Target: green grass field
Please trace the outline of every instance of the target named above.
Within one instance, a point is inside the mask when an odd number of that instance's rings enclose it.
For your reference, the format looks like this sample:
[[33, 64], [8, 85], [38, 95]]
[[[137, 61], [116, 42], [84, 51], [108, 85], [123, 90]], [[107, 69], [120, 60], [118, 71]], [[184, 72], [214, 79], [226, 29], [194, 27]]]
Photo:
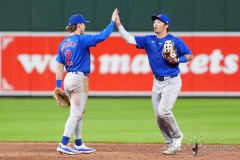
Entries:
[[[164, 143], [164, 140], [156, 124], [150, 98], [88, 98], [86, 113], [84, 118], [82, 138], [85, 142], [136, 143]], [[38, 142], [58, 142], [61, 138], [66, 120], [69, 114], [69, 109], [63, 109], [58, 107], [52, 98], [0, 98], [0, 141], [16, 141], [27, 142], [31, 141]], [[201, 137], [205, 144], [240, 144], [240, 99], [200, 98], [179, 98], [176, 103], [173, 111], [184, 134], [184, 139], [183, 143], [185, 143], [196, 134], [197, 137]]]

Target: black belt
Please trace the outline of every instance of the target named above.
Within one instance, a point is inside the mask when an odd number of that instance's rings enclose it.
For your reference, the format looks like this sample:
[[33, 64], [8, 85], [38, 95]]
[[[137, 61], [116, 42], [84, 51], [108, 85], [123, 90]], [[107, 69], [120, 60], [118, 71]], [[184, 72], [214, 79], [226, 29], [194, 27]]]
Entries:
[[178, 73], [177, 75], [167, 76], [163, 76], [155, 75], [155, 78], [159, 81], [163, 81], [168, 79], [173, 78], [178, 76]]
[[68, 71], [75, 74], [78, 74], [83, 73], [84, 76], [89, 76], [90, 73], [88, 72], [76, 71]]

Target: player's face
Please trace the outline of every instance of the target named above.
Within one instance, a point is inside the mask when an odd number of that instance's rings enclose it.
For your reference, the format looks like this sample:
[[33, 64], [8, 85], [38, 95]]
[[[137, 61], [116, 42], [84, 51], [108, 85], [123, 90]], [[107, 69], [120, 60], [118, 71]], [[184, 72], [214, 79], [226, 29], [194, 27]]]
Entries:
[[157, 19], [155, 20], [154, 21], [153, 25], [154, 31], [156, 34], [160, 34], [164, 32], [166, 32], [164, 31], [168, 28], [166, 27], [167, 25], [163, 23], [163, 22], [158, 19]]

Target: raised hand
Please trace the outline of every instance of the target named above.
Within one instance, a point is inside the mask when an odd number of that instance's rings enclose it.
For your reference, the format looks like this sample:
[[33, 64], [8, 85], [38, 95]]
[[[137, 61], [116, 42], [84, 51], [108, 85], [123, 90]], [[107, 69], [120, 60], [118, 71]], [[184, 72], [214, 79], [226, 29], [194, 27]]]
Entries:
[[112, 21], [116, 22], [118, 16], [118, 12], [119, 12], [117, 8], [113, 11], [112, 17]]
[[116, 26], [119, 27], [121, 26], [121, 23], [119, 15], [118, 14], [116, 21]]

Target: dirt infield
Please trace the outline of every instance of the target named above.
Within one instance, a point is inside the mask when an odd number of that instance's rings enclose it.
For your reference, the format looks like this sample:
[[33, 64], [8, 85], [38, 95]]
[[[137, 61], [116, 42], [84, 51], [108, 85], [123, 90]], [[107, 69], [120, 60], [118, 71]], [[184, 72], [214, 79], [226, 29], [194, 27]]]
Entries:
[[162, 150], [164, 150], [166, 146], [159, 144], [126, 144], [92, 143], [87, 143], [88, 146], [96, 148], [97, 151], [91, 154], [84, 154], [72, 155], [60, 154], [56, 152], [57, 143], [12, 143], [4, 142], [0, 144], [0, 159], [3, 160], [158, 160], [162, 159], [173, 160], [189, 160], [193, 159], [198, 160], [235, 160], [239, 159], [240, 155], [240, 145], [207, 145], [199, 146], [198, 155], [194, 158], [192, 153], [192, 149], [190, 145], [183, 145], [182, 150], [174, 155], [166, 155], [162, 154]]

